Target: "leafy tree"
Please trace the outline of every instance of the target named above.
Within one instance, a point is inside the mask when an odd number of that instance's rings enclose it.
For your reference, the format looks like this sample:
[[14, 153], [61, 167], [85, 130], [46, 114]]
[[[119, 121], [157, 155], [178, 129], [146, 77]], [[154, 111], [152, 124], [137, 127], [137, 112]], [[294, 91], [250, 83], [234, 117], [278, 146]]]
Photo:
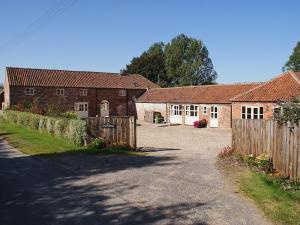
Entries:
[[187, 36], [183, 34], [173, 38], [171, 42], [166, 45], [165, 53], [166, 57], [165, 64], [168, 77], [170, 80], [170, 86], [177, 86], [196, 85], [204, 83], [209, 83], [214, 82], [218, 74], [214, 71], [212, 62], [208, 55], [208, 50], [201, 41]]
[[285, 65], [284, 70], [287, 70], [300, 71], [300, 42], [298, 42], [296, 46], [293, 50], [292, 56], [291, 54], [288, 61]]
[[130, 64], [126, 65], [126, 69], [125, 69], [121, 72], [126, 73], [135, 73], [140, 74], [144, 76], [151, 81], [155, 83], [159, 83], [162, 86], [166, 86], [167, 84], [166, 78], [166, 74], [164, 62], [165, 61], [164, 48], [164, 44], [162, 43], [155, 43], [146, 51], [141, 54], [141, 56], [133, 58]]
[[278, 110], [275, 110], [274, 115], [274, 119], [278, 121], [281, 124], [287, 124], [285, 123], [290, 122], [293, 124], [298, 124], [300, 121], [300, 98], [295, 98], [291, 100], [286, 102], [278, 102], [279, 108], [278, 106]]
[[213, 68], [212, 62], [208, 55], [208, 50], [201, 41], [182, 34], [171, 40], [171, 42], [166, 44], [162, 43], [157, 43], [151, 46], [147, 51], [142, 53], [140, 57], [134, 57], [129, 65], [127, 65], [123, 72], [128, 73], [138, 73], [161, 86], [179, 86], [205, 84], [214, 84], [217, 74]]

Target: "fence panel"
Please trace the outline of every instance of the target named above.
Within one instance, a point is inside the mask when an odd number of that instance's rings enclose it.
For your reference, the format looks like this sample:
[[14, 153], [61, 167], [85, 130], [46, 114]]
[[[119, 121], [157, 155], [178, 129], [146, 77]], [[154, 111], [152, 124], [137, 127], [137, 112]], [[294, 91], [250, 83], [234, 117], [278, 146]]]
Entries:
[[268, 155], [272, 160], [274, 168], [284, 176], [294, 180], [300, 181], [300, 127], [289, 123], [285, 125], [279, 125], [276, 121], [270, 120], [246, 120], [239, 119], [233, 120], [232, 129], [232, 147], [238, 152], [242, 154], [252, 154], [256, 156], [263, 153]]
[[87, 133], [92, 137], [101, 137], [107, 145], [112, 146], [128, 146], [132, 148], [136, 148], [136, 119], [132, 116], [125, 116], [121, 117], [92, 117], [86, 118], [87, 124]]

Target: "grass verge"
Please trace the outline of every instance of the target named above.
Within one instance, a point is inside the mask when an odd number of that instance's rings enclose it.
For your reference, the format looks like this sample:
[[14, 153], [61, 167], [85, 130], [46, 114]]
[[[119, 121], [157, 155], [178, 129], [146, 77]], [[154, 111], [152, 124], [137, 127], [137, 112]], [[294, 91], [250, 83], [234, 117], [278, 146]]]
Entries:
[[2, 121], [0, 123], [0, 137], [2, 137], [9, 142], [10, 145], [18, 149], [24, 153], [30, 155], [54, 154], [69, 153], [89, 153], [93, 154], [97, 153], [112, 154], [141, 155], [141, 153], [115, 148], [111, 148], [97, 149], [81, 147], [74, 144], [62, 138], [55, 137], [50, 135], [46, 133], [40, 133], [32, 130], [28, 128], [19, 127], [13, 124]]
[[300, 225], [300, 191], [287, 191], [282, 189], [279, 184], [276, 183], [273, 177], [255, 172], [251, 171], [248, 171], [241, 176], [240, 181], [240, 190], [248, 197], [254, 200], [257, 205], [263, 210], [267, 217], [279, 224], [292, 225]]

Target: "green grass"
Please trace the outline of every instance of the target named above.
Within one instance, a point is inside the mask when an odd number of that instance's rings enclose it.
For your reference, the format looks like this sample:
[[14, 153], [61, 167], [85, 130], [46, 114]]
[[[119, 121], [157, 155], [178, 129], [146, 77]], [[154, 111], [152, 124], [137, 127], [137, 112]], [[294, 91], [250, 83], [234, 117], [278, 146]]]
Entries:
[[274, 178], [261, 174], [255, 172], [249, 171], [243, 175], [240, 181], [240, 189], [245, 195], [254, 200], [257, 205], [263, 210], [267, 217], [279, 224], [290, 225], [300, 225], [300, 191], [288, 191], [284, 190], [277, 184], [273, 182]]
[[18, 149], [24, 153], [30, 155], [54, 154], [71, 153], [89, 153], [96, 154], [94, 153], [116, 154], [141, 155], [141, 153], [115, 148], [107, 148], [99, 150], [100, 149], [87, 148], [76, 145], [62, 138], [55, 137], [50, 135], [51, 134], [37, 132], [30, 129], [16, 126], [16, 125], [1, 121], [0, 122], [0, 137], [4, 137], [4, 139], [8, 141], [10, 145]]

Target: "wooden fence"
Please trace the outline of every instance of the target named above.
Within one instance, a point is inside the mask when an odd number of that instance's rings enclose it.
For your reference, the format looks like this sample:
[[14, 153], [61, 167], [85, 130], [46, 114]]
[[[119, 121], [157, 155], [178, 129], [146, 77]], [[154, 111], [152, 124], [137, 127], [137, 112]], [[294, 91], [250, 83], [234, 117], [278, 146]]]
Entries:
[[288, 177], [292, 180], [300, 181], [300, 132], [300, 127], [295, 125], [293, 127], [290, 123], [286, 125], [279, 125], [276, 121], [270, 120], [269, 121], [263, 120], [244, 120], [240, 119], [238, 120], [233, 120], [232, 131], [232, 147], [238, 152], [245, 154], [252, 154], [255, 156], [259, 155], [263, 153], [268, 155], [272, 160], [274, 168], [283, 176]]
[[132, 148], [136, 148], [136, 119], [132, 116], [124, 116], [122, 117], [90, 117], [86, 119], [87, 123], [87, 132], [89, 136], [96, 137], [101, 137], [107, 145], [112, 146], [127, 146]]

